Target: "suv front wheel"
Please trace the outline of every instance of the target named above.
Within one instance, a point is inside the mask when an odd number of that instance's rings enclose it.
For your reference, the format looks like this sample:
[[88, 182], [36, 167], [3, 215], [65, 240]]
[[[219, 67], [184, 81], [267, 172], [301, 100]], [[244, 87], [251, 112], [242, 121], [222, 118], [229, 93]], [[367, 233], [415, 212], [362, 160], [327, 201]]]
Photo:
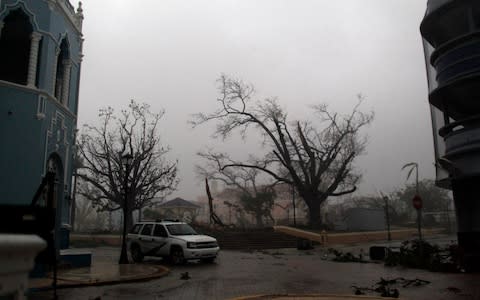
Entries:
[[170, 260], [173, 264], [178, 265], [185, 263], [185, 259], [184, 257], [183, 250], [179, 247], [174, 247], [171, 249], [170, 256]]

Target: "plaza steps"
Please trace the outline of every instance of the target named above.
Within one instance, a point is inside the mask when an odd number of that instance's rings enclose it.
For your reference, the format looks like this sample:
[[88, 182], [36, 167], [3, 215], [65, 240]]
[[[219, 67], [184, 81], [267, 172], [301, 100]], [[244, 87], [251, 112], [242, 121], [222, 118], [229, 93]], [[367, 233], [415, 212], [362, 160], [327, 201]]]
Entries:
[[268, 249], [291, 248], [297, 248], [297, 238], [282, 233], [276, 232], [271, 228], [266, 229], [242, 231], [222, 230], [201, 229], [200, 232], [215, 237], [219, 243], [221, 249], [234, 250], [255, 250]]

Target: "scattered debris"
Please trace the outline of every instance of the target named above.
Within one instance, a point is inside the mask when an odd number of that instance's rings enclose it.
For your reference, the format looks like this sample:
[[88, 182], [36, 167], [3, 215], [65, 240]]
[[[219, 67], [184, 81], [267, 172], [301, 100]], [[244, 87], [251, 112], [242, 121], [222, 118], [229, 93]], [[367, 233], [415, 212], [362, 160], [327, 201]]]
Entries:
[[180, 279], [183, 280], [187, 280], [191, 279], [190, 274], [189, 276], [189, 272], [183, 272], [185, 273], [181, 273], [181, 275]]
[[450, 287], [452, 286], [446, 288], [447, 291], [455, 294], [459, 294], [461, 293], [461, 289], [454, 287]]
[[358, 256], [351, 253], [352, 252], [347, 252], [345, 253], [333, 248], [328, 248], [328, 252], [335, 255], [335, 256], [332, 261], [341, 262], [357, 262], [364, 263], [366, 262], [364, 259], [362, 250], [361, 252]]
[[384, 260], [386, 255], [387, 247], [383, 246], [371, 246], [369, 250], [369, 256], [371, 260]]
[[262, 254], [269, 255], [274, 256], [272, 257], [277, 257], [283, 255], [285, 255], [285, 253], [278, 251], [261, 250], [257, 251]]
[[406, 279], [401, 277], [397, 277], [399, 278], [387, 279], [382, 278], [372, 287], [364, 287], [352, 286], [355, 295], [365, 295], [368, 293], [374, 293], [378, 294], [382, 297], [399, 298], [400, 294], [398, 287], [406, 288], [412, 286], [420, 286], [430, 284], [429, 281], [416, 278], [417, 279]]
[[298, 238], [300, 239], [297, 239], [297, 249], [300, 250], [309, 250], [314, 249], [314, 247], [312, 241], [307, 239], [302, 238]]
[[404, 282], [402, 286], [403, 288], [407, 287], [411, 285], [416, 286], [420, 286], [430, 284], [431, 282], [424, 280], [419, 279], [409, 280], [405, 280], [404, 278]]
[[458, 247], [452, 244], [445, 247], [441, 247], [430, 243], [424, 240], [416, 240], [404, 241], [399, 249], [387, 248], [387, 252], [385, 260], [385, 266], [395, 266], [399, 265], [407, 267], [426, 269], [431, 271], [448, 272], [458, 272], [459, 270], [457, 266]]

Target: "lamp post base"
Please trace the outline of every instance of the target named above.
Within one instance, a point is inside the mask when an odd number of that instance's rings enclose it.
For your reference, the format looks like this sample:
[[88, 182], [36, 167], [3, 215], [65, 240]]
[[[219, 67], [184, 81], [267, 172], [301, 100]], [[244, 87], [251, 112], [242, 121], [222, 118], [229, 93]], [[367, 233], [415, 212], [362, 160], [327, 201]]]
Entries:
[[468, 272], [480, 272], [480, 232], [458, 232], [458, 241], [460, 249], [460, 263], [464, 269]]
[[458, 242], [460, 250], [460, 262], [466, 271], [479, 272], [480, 268], [480, 199], [479, 194], [480, 180], [480, 176], [476, 176], [452, 181], [452, 185], [455, 204], [457, 218], [458, 232]]

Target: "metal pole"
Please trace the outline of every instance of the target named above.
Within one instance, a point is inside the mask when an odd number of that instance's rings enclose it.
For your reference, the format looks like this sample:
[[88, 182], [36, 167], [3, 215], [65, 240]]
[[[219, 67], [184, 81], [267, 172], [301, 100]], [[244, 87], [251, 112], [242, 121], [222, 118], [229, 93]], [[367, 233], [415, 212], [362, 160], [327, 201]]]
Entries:
[[292, 194], [293, 210], [293, 215], [294, 223], [294, 227], [296, 227], [296, 215], [295, 198], [295, 192], [294, 185], [292, 185]]
[[[422, 218], [421, 215], [421, 208], [419, 209], [417, 209], [417, 219], [418, 229], [419, 239], [422, 240], [421, 225]], [[419, 195], [419, 188], [418, 171], [418, 165], [419, 164], [415, 163], [416, 171], [416, 194]]]
[[419, 239], [422, 240], [421, 225], [421, 209], [417, 209], [417, 217], [418, 229]]
[[388, 201], [388, 197], [386, 196], [384, 196], [385, 206], [386, 219], [387, 227], [387, 237], [388, 241], [391, 241], [390, 222], [389, 209]]

